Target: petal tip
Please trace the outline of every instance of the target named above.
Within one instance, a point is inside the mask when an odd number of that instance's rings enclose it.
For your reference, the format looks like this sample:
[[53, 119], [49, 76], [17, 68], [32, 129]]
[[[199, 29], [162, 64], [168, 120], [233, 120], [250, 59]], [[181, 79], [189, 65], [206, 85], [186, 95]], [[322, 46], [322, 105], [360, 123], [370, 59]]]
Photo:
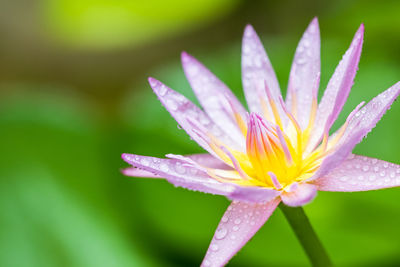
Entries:
[[149, 83], [152, 88], [155, 88], [153, 87], [157, 86], [158, 82], [159, 82], [158, 80], [152, 77], [149, 77], [148, 80]]
[[314, 17], [311, 21], [309, 25], [306, 30], [306, 32], [317, 33], [319, 32], [319, 22], [317, 17]]
[[121, 157], [124, 161], [129, 163], [130, 161], [130, 154], [126, 153], [122, 153], [124, 154], [121, 154]]
[[189, 61], [189, 59], [190, 61], [192, 57], [185, 51], [182, 51], [181, 54], [181, 59], [182, 63], [185, 63]]
[[251, 24], [247, 24], [245, 27], [244, 32], [244, 37], [248, 37], [252, 36], [255, 32], [255, 31], [252, 25]]
[[319, 20], [318, 22], [318, 17], [316, 16], [312, 19], [311, 24], [317, 24], [318, 26]]

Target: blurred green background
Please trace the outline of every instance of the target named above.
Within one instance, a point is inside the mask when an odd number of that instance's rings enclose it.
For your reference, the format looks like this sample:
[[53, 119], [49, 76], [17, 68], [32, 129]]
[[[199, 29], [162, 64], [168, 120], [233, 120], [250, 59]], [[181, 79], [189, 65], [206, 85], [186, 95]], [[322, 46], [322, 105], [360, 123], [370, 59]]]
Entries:
[[[211, 0], [173, 1], [151, 0], [0, 0], [0, 7], [0, 211], [0, 266], [105, 266], [199, 266], [215, 229], [229, 202], [225, 198], [175, 188], [165, 181], [130, 178], [121, 175], [120, 169], [127, 166], [119, 156], [124, 152], [160, 156], [170, 153], [182, 154], [200, 152], [200, 148], [186, 136], [156, 99], [146, 82], [149, 75], [157, 78], [194, 100], [180, 65], [180, 53], [183, 49], [194, 55], [222, 79], [243, 100], [240, 72], [240, 43], [244, 26], [250, 22], [262, 37], [282, 87], [286, 87], [291, 62], [298, 40], [313, 16], [319, 16], [322, 38], [322, 91], [360, 23], [366, 23], [366, 37], [359, 71], [343, 115], [363, 100], [368, 100], [400, 79], [400, 2], [351, 0], [329, 1], [279, 1]], [[314, 202], [304, 207], [311, 221], [337, 266], [400, 266], [400, 188], [361, 193], [336, 193], [320, 192]], [[229, 266], [308, 266], [308, 261], [292, 231], [278, 209], [268, 222], [231, 262]], [[357, 147], [355, 152], [399, 163], [400, 103], [395, 103], [373, 132]]]

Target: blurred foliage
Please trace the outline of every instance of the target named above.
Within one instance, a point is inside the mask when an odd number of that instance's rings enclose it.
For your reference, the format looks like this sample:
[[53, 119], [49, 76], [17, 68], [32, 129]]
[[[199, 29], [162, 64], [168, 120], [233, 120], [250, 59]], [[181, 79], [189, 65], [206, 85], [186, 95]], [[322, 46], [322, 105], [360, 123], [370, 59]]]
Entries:
[[168, 1], [158, 0], [148, 0], [144, 1], [138, 0], [44, 0], [42, 6], [44, 14], [44, 25], [50, 32], [51, 36], [55, 37], [66, 43], [91, 48], [112, 48], [128, 44], [133, 45], [168, 36], [177, 32], [190, 29], [197, 25], [209, 23], [232, 10], [237, 4], [238, 0], [193, 0], [183, 2], [179, 0]]
[[[53, 79], [57, 72], [45, 73], [38, 82], [33, 72], [26, 75], [25, 70], [11, 80], [0, 80], [0, 147], [2, 154], [0, 165], [0, 204], [1, 212], [0, 266], [196, 266], [200, 263], [220, 219], [229, 202], [224, 198], [176, 188], [164, 181], [123, 177], [118, 170], [127, 166], [119, 157], [124, 152], [163, 157], [167, 153], [185, 154], [203, 151], [177, 125], [150, 90], [144, 75], [131, 80], [129, 91], [119, 87], [108, 93], [123, 95], [113, 102], [96, 91], [101, 86], [95, 82], [91, 94]], [[42, 20], [51, 38], [89, 49], [113, 48], [168, 38], [183, 31], [195, 31], [205, 23], [223, 32], [230, 30], [230, 23], [221, 25], [217, 21], [232, 11], [230, 21], [244, 20], [240, 12], [234, 11], [236, 1], [178, 1], [74, 1], [40, 1]], [[314, 202], [304, 207], [312, 223], [337, 266], [399, 266], [400, 192], [398, 188], [362, 193], [336, 193], [320, 192]], [[366, 39], [357, 79], [336, 128], [344, 121], [346, 115], [361, 101], [367, 101], [400, 79], [398, 15], [400, 5], [397, 1], [369, 2], [352, 0], [328, 5], [316, 4], [319, 9], [322, 38], [322, 65], [321, 88], [322, 92], [360, 22], [366, 22]], [[307, 258], [282, 214], [278, 209], [268, 222], [231, 262], [231, 266], [308, 266]], [[268, 19], [278, 25], [295, 25], [296, 31], [289, 30], [265, 35], [263, 39], [283, 90], [286, 86], [292, 58], [299, 37], [312, 15], [299, 12], [289, 21], [283, 21], [278, 13], [265, 19], [264, 10], [288, 10], [282, 16], [292, 14], [287, 7], [292, 1], [271, 2], [256, 1], [252, 10], [262, 10], [253, 14], [255, 23]], [[240, 34], [232, 42], [218, 38], [219, 46], [195, 45], [214, 35], [205, 32], [187, 49], [219, 77], [244, 101], [240, 72]], [[398, 102], [393, 107], [362, 143], [355, 148], [356, 153], [400, 163], [400, 144], [398, 140], [400, 107]], [[171, 54], [143, 70], [197, 102], [185, 78], [179, 62], [179, 54]], [[103, 80], [116, 78], [87, 68], [79, 76], [89, 84], [90, 79]], [[52, 63], [59, 72], [70, 59], [67, 53]], [[124, 61], [117, 56], [111, 61], [113, 68], [125, 68]], [[165, 51], [162, 42], [158, 51], [142, 50], [146, 57]], [[23, 64], [18, 60], [20, 55], [15, 55], [14, 65]], [[77, 69], [81, 62], [72, 62]]]

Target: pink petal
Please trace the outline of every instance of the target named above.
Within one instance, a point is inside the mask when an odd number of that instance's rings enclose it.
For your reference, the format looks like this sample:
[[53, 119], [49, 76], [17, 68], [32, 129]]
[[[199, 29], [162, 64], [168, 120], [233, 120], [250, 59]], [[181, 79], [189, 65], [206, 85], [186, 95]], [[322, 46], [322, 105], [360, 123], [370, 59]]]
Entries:
[[279, 191], [272, 189], [260, 187], [244, 186], [233, 185], [235, 188], [227, 197], [232, 200], [235, 200], [243, 202], [256, 203], [265, 203], [270, 201], [275, 198], [281, 194], [280, 191]]
[[133, 167], [129, 167], [131, 168], [126, 168], [122, 170], [122, 173], [127, 176], [136, 177], [157, 178], [163, 178], [151, 172], [145, 171], [144, 170]]
[[232, 200], [256, 203], [265, 203], [280, 195], [280, 192], [275, 190], [261, 187], [242, 186], [232, 183], [222, 183], [209, 176], [201, 167], [202, 166], [212, 168], [217, 167], [220, 169], [229, 169], [229, 167], [217, 159], [207, 156], [199, 154], [189, 156], [185, 158], [193, 160], [196, 163], [201, 165], [200, 167], [190, 166], [188, 162], [183, 160], [185, 157], [179, 156], [183, 159], [173, 158], [175, 159], [165, 159], [129, 154], [123, 154], [122, 157], [127, 163], [131, 164], [135, 168], [127, 168], [122, 172], [128, 176], [159, 178], [165, 178], [172, 184], [192, 190], [215, 194], [223, 195]]
[[316, 173], [310, 180], [312, 180], [324, 176], [329, 172], [341, 164], [349, 155], [355, 146], [357, 144], [372, 130], [393, 102], [398, 96], [400, 92], [400, 81], [370, 101], [367, 105], [360, 109], [350, 121], [343, 136], [337, 145], [334, 151], [324, 159], [319, 169]]
[[303, 184], [298, 184], [297, 188], [294, 191], [282, 193], [281, 198], [284, 203], [288, 206], [295, 207], [304, 205], [308, 203], [314, 199], [316, 195], [317, 191], [317, 187], [314, 185], [306, 183], [301, 183]]
[[281, 201], [277, 198], [265, 204], [249, 204], [235, 201], [230, 205], [222, 218], [209, 247], [206, 255], [201, 265], [203, 267], [218, 267], [223, 266], [240, 250], [268, 219], [279, 203]]
[[123, 154], [122, 157], [125, 161], [135, 167], [154, 174], [155, 175], [165, 178], [172, 184], [192, 190], [221, 195], [229, 195], [236, 188], [229, 184], [224, 184], [217, 181], [208, 176], [205, 172], [189, 165], [184, 161], [173, 159], [162, 159], [151, 157], [128, 154]]
[[306, 30], [300, 41], [295, 54], [291, 69], [288, 88], [287, 97], [286, 99], [287, 107], [291, 108], [293, 99], [292, 93], [295, 93], [297, 105], [297, 110], [291, 112], [297, 114], [296, 118], [303, 130], [308, 125], [313, 98], [317, 93], [312, 91], [319, 89], [315, 85], [317, 81], [320, 70], [320, 36], [318, 22], [317, 18], [314, 18]]
[[330, 80], [319, 105], [313, 132], [309, 144], [309, 148], [314, 148], [321, 140], [325, 128], [330, 129], [330, 128], [337, 118], [347, 98], [354, 81], [357, 70], [362, 48], [364, 31], [364, 26], [362, 23], [355, 35], [349, 48], [344, 55]]
[[210, 154], [193, 154], [184, 156], [193, 160], [197, 163], [201, 165], [209, 168], [222, 169], [231, 169], [233, 168], [226, 164], [218, 158], [217, 158]]
[[[245, 109], [224, 83], [222, 82], [203, 65], [194, 58], [185, 52], [182, 52], [182, 64], [187, 78], [202, 106], [211, 119], [229, 135], [240, 143], [244, 138], [237, 124], [234, 116], [234, 112], [237, 112], [245, 119], [246, 113]], [[231, 105], [234, 106], [235, 111], [233, 111]]]
[[191, 122], [195, 122], [199, 127], [203, 128], [208, 132], [202, 133], [206, 136], [209, 132], [211, 134], [219, 140], [225, 145], [240, 151], [244, 151], [243, 144], [239, 144], [230, 138], [228, 135], [224, 134], [223, 130], [214, 123], [204, 112], [182, 95], [166, 86], [154, 78], [149, 78], [149, 82], [152, 88], [162, 103], [174, 118], [187, 133], [201, 146], [211, 154], [216, 155], [205, 140], [200, 136]]
[[[251, 112], [255, 112], [259, 114], [264, 114], [264, 113], [260, 99], [264, 99], [266, 103], [268, 103], [265, 88], [265, 82], [271, 91], [272, 99], [277, 103], [279, 103], [279, 98], [281, 94], [278, 82], [276, 76], [269, 59], [259, 38], [251, 25], [246, 25], [242, 43], [242, 78], [245, 96], [250, 110]], [[276, 105], [282, 117], [284, 113], [281, 109], [280, 105]]]
[[316, 180], [315, 183], [318, 187], [318, 190], [327, 191], [341, 191], [345, 192], [362, 191], [375, 190], [385, 188], [400, 186], [400, 167], [399, 165], [372, 158], [356, 155], [352, 155], [347, 159], [338, 167], [323, 177]]

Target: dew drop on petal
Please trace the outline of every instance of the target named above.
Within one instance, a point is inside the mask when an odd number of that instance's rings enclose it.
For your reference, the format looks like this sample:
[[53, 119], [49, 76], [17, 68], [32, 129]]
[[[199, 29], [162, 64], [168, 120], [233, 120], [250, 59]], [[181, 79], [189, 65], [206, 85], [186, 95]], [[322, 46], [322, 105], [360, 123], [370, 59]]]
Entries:
[[215, 238], [218, 240], [225, 238], [225, 235], [226, 237], [228, 231], [227, 230], [226, 228], [221, 228], [217, 230], [215, 234]]
[[164, 172], [168, 172], [169, 168], [167, 164], [165, 163], [161, 163], [159, 169], [160, 167], [160, 170]]
[[165, 95], [167, 91], [167, 87], [164, 85], [162, 85], [159, 90], [159, 95], [161, 96], [165, 96]]
[[145, 158], [144, 157], [141, 161], [142, 165], [147, 166], [151, 165], [150, 164], [150, 163], [149, 159]]
[[219, 248], [217, 244], [213, 244], [212, 246], [211, 244], [211, 250], [213, 251], [217, 251]]
[[237, 218], [234, 222], [236, 224], [240, 224], [241, 223], [241, 219]]

